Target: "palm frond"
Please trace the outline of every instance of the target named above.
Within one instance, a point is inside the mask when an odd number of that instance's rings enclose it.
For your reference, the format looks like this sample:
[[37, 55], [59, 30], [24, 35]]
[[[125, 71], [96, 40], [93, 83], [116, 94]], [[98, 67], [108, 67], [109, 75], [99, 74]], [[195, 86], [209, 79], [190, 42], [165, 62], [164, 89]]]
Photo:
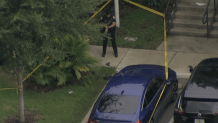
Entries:
[[60, 85], [61, 85], [65, 84], [66, 80], [66, 76], [63, 72], [59, 72], [61, 73], [57, 74], [57, 79], [58, 81], [57, 86]]
[[74, 70], [77, 78], [79, 80], [81, 78], [81, 74], [78, 70]]
[[59, 63], [59, 67], [62, 68], [68, 68], [72, 66], [73, 64], [73, 62], [69, 61], [62, 61]]

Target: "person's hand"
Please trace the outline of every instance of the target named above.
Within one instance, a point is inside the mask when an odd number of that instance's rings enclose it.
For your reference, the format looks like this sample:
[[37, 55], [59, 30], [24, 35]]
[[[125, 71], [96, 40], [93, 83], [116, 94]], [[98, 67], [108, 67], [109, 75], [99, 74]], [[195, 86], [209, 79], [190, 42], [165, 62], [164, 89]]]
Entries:
[[105, 32], [108, 32], [108, 26], [105, 26]]

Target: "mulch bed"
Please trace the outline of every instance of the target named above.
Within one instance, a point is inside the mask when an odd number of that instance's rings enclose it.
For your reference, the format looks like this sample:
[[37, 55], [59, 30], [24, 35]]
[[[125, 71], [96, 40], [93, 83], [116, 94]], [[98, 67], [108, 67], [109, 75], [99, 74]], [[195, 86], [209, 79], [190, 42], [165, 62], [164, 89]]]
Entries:
[[30, 83], [32, 82], [28, 83], [24, 86], [24, 90], [31, 90], [42, 93], [52, 92], [52, 91], [63, 88], [63, 87], [68, 85], [71, 83], [68, 83], [64, 85], [57, 86], [45, 85], [38, 85], [34, 83]]

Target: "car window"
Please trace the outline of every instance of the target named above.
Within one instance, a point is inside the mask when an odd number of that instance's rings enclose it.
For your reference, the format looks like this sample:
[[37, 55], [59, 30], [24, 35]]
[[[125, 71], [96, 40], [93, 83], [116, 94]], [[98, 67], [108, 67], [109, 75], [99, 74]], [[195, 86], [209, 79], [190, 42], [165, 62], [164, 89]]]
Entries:
[[146, 92], [144, 100], [143, 108], [146, 108], [147, 104], [148, 106], [149, 104], [156, 94], [160, 88], [163, 83], [163, 80], [160, 78], [156, 78], [152, 79], [152, 80], [148, 86]]
[[106, 94], [101, 98], [98, 108], [99, 112], [114, 113], [128, 114], [132, 114], [135, 113], [138, 106], [140, 97], [138, 96], [132, 96], [116, 95]]
[[218, 102], [213, 100], [208, 100], [204, 101], [200, 100], [195, 100], [183, 99], [182, 104], [183, 109], [187, 112], [199, 112], [199, 111], [203, 113], [214, 113], [218, 111]]
[[159, 78], [155, 78], [154, 83], [154, 88], [157, 90], [159, 90], [163, 83], [164, 82], [163, 79]]

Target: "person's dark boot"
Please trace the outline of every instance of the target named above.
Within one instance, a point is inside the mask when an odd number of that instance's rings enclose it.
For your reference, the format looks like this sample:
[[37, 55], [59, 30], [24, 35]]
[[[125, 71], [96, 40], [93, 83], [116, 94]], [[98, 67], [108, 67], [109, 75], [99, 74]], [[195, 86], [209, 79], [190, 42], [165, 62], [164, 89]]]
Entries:
[[115, 57], [118, 57], [118, 54], [115, 54]]
[[106, 54], [104, 53], [103, 52], [102, 57], [105, 57]]

